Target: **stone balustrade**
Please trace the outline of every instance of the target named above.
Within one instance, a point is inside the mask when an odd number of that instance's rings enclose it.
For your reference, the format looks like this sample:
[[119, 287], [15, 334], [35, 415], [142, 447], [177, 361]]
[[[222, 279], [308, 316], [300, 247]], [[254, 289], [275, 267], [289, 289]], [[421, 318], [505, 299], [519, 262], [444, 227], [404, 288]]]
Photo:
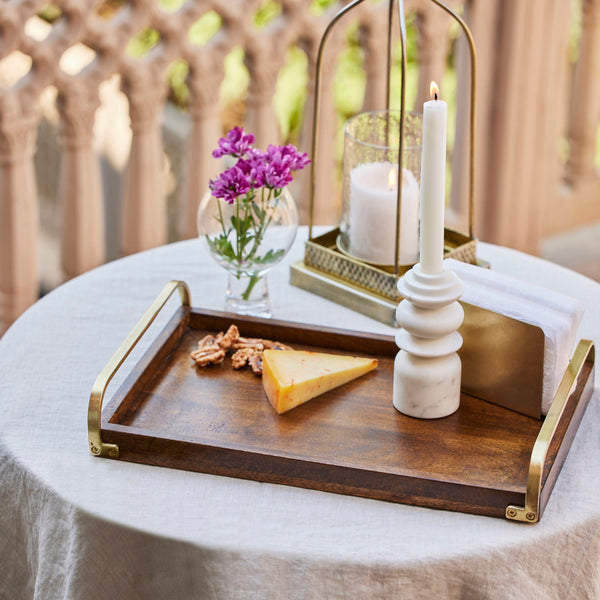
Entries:
[[[180, 150], [170, 157], [173, 178], [177, 183], [175, 238], [196, 236], [195, 215], [200, 198], [220, 165], [209, 154], [225, 127], [219, 91], [225, 78], [225, 58], [242, 47], [249, 83], [237, 121], [255, 133], [259, 147], [284, 141], [272, 101], [289, 48], [298, 48], [306, 55], [306, 101], [297, 144], [303, 151], [310, 148], [315, 61], [319, 40], [332, 14], [345, 2], [332, 2], [326, 11], [317, 11], [309, 0], [188, 0], [167, 8], [156, 0], [54, 0], [54, 17], [32, 32], [47, 4], [38, 0], [6, 0], [0, 4], [0, 332], [37, 298], [39, 289], [40, 191], [45, 186], [40, 180], [38, 139], [43, 123], [41, 106], [50, 91], [60, 140], [55, 205], [59, 213], [62, 271], [67, 279], [103, 263], [115, 251], [106, 244], [118, 222], [119, 255], [129, 254], [170, 241], [164, 154], [169, 151], [163, 122], [169, 95], [168, 72], [175, 61], [183, 61], [187, 69], [186, 87], [189, 94]], [[600, 219], [600, 209], [588, 199], [599, 189], [593, 158], [599, 115], [599, 0], [583, 0], [581, 43], [573, 87], [569, 85], [567, 54], [571, 5], [563, 0], [449, 0], [449, 5], [463, 13], [474, 34], [478, 50], [478, 118], [476, 132], [476, 234], [482, 239], [533, 251], [544, 231], [557, 229], [567, 180], [570, 206], [585, 206], [586, 218]], [[346, 46], [348, 28], [357, 26], [365, 76], [364, 111], [385, 105], [385, 34], [387, 27], [387, 2], [368, 2], [349, 14], [347, 25], [329, 41], [324, 68], [315, 223], [336, 223], [339, 219], [339, 180], [336, 163], [339, 122], [333, 95], [337, 58]], [[456, 126], [451, 154], [453, 173], [448, 221], [464, 231], [467, 219], [469, 68], [461, 43], [446, 14], [428, 0], [406, 0], [406, 10], [417, 33], [416, 57], [419, 66], [414, 103], [418, 107], [428, 94], [429, 80], [442, 81], [451, 55], [456, 74]], [[126, 121], [125, 146], [129, 148], [116, 202], [104, 173], [98, 145], [98, 126], [102, 109], [104, 122]], [[209, 14], [219, 22], [212, 37], [197, 43], [188, 33]], [[129, 51], [131, 40], [143, 32], [152, 32], [156, 43], [147, 53], [137, 58]], [[102, 97], [115, 78], [120, 82], [126, 118]], [[302, 221], [307, 221], [307, 173], [300, 174], [295, 192]], [[571, 149], [566, 167], [558, 162], [558, 141], [568, 133]], [[255, 14], [271, 8], [275, 17], [258, 29]], [[85, 57], [76, 68], [70, 68], [69, 57], [77, 48]], [[118, 219], [112, 218], [108, 205], [118, 208]], [[588, 200], [578, 200], [580, 189]]]

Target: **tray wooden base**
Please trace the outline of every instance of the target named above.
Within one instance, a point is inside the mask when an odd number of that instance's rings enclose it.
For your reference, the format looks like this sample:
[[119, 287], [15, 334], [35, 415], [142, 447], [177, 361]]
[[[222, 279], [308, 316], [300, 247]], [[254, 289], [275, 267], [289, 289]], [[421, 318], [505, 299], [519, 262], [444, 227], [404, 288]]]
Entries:
[[[414, 419], [398, 413], [392, 405], [393, 360], [398, 349], [392, 337], [347, 332], [213, 312], [200, 312], [185, 306], [179, 309], [125, 382], [102, 410], [100, 435], [111, 456], [130, 461], [431, 507], [500, 517], [507, 516], [507, 506], [525, 507], [533, 449], [544, 422], [463, 394], [459, 410], [451, 416], [431, 421]], [[243, 336], [274, 339], [300, 349], [378, 357], [380, 365], [376, 370], [280, 416], [276, 414], [263, 392], [261, 379], [249, 370], [233, 371], [229, 357], [222, 364], [198, 369], [189, 356], [202, 335], [225, 330], [234, 322]], [[593, 388], [593, 347], [580, 362], [545, 459], [535, 520], [541, 515]]]

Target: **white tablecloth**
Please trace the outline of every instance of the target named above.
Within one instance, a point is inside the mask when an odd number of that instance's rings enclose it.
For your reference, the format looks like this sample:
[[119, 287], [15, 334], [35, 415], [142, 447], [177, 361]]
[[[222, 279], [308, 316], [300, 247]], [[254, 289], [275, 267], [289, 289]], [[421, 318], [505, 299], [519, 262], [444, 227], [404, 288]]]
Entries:
[[[300, 598], [382, 598], [531, 599], [600, 598], [600, 401], [596, 389], [541, 521], [533, 526], [493, 518], [441, 511], [308, 490], [96, 458], [88, 450], [86, 417], [89, 396], [95, 377], [167, 281], [180, 278], [190, 284], [193, 306], [222, 309], [226, 275], [208, 258], [198, 240], [163, 247], [111, 263], [63, 285], [28, 310], [0, 341], [0, 599], [75, 599]], [[583, 299], [587, 308], [578, 336], [600, 341], [600, 285], [566, 269], [511, 250], [479, 244], [478, 255], [490, 261], [493, 268]], [[302, 230], [289, 257], [269, 275], [274, 317], [377, 332], [394, 332], [384, 325], [289, 285], [289, 264], [302, 256], [306, 230]]]

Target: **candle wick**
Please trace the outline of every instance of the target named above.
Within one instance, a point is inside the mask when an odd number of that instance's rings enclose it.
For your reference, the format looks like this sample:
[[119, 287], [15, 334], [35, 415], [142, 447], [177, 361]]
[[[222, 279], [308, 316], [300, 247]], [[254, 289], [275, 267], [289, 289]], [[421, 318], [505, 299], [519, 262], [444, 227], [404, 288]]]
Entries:
[[438, 95], [435, 91], [434, 93], [434, 100], [437, 101], [438, 97]]

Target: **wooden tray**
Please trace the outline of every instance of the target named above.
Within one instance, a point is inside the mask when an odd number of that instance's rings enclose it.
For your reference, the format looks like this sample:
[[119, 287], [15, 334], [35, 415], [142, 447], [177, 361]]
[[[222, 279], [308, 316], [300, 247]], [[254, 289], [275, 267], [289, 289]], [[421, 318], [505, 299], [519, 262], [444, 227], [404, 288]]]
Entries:
[[[90, 450], [96, 455], [148, 464], [216, 474], [430, 507], [506, 518], [533, 523], [540, 518], [593, 390], [594, 349], [592, 342], [580, 342], [547, 417], [541, 421], [463, 394], [458, 412], [441, 420], [420, 420], [401, 415], [392, 405], [393, 360], [398, 350], [392, 337], [348, 332], [235, 315], [191, 309], [187, 285], [171, 281], [100, 374], [91, 395], [88, 416]], [[204, 333], [225, 331], [234, 322], [243, 336], [279, 340], [296, 348], [378, 357], [379, 368], [280, 416], [272, 408], [263, 391], [261, 379], [248, 370], [234, 371], [228, 357], [223, 364], [199, 369], [188, 356]], [[102, 411], [105, 390], [110, 380], [172, 293], [179, 288], [183, 304]]]

